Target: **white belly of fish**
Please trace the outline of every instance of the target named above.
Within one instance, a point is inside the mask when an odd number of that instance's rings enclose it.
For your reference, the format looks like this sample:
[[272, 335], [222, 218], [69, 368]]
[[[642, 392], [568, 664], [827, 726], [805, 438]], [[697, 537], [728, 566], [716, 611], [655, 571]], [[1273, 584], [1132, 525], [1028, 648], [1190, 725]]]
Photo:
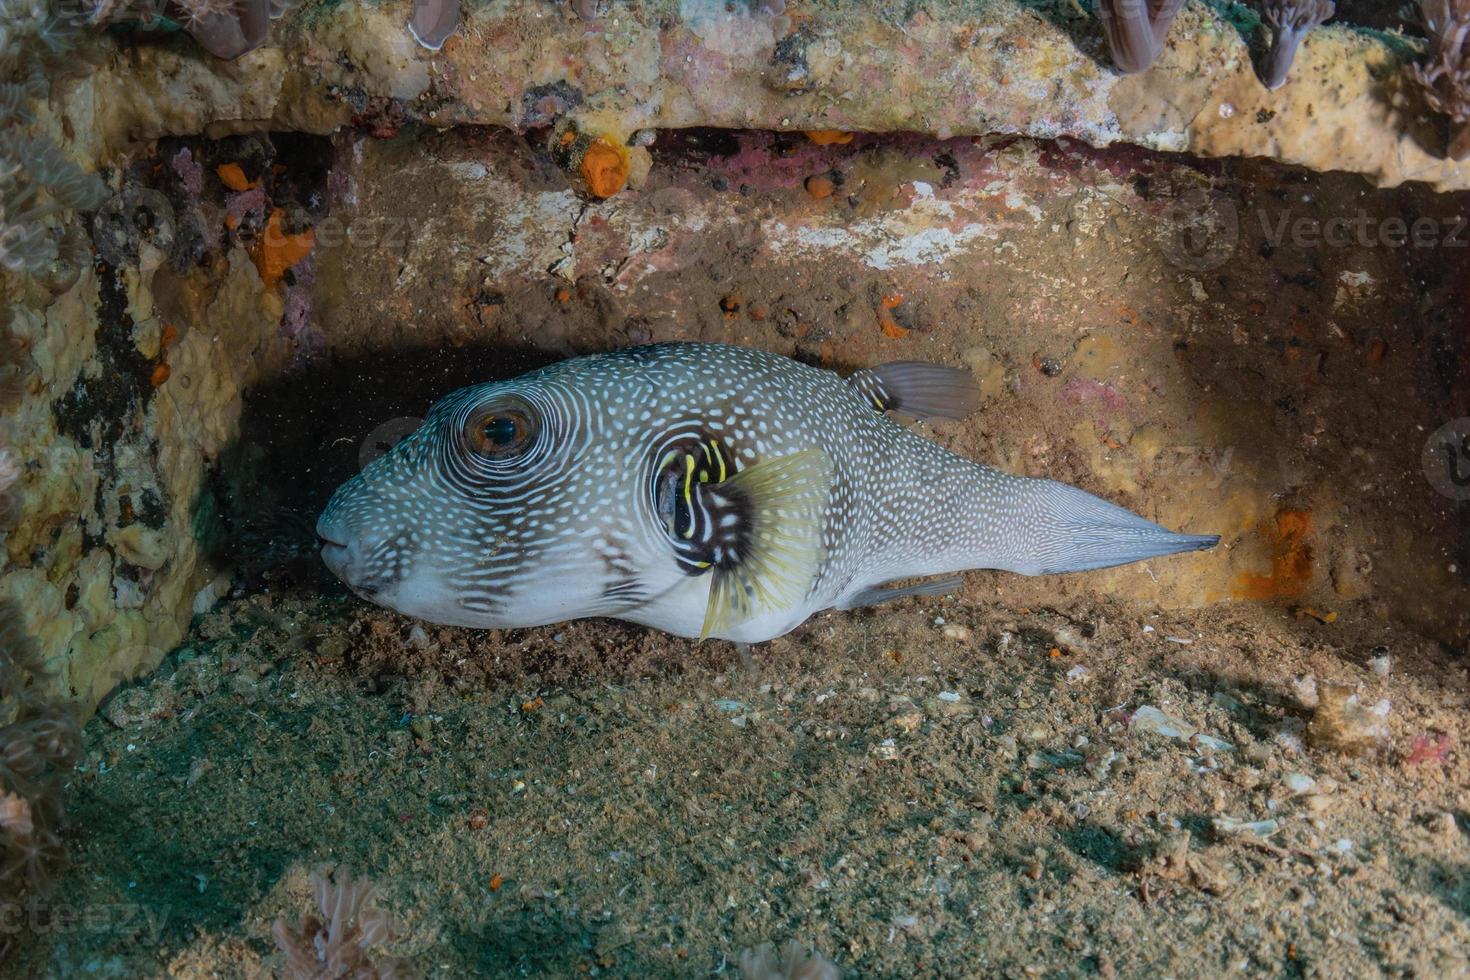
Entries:
[[[688, 638], [699, 638], [709, 604], [710, 577], [689, 577], [662, 595], [626, 612], [618, 614], [617, 618]], [[784, 609], [765, 609], [724, 629], [713, 630], [707, 638], [750, 644], [763, 642], [788, 633], [816, 612], [832, 606], [831, 602], [813, 600], [796, 608]]]

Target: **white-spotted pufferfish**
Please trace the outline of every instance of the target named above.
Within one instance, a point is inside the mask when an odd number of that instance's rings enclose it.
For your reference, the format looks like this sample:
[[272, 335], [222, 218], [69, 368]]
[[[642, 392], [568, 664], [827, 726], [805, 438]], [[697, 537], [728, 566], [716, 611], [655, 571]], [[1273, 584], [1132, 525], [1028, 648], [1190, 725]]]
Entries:
[[1094, 569], [1214, 546], [1218, 536], [1177, 534], [1085, 492], [1054, 481], [1014, 476], [960, 457], [889, 419], [890, 409], [912, 417], [962, 418], [976, 407], [979, 394], [969, 372], [907, 361], [860, 371], [846, 378], [775, 354], [725, 345], [671, 342], [576, 358], [519, 377], [460, 389], [435, 404], [423, 425], [337, 490], [318, 523], [326, 565], [361, 597], [434, 623], [487, 628], [526, 627], [591, 616], [616, 617], [683, 636], [757, 642], [785, 634], [821, 609], [848, 609], [935, 590], [933, 583], [893, 588], [893, 581], [985, 568], [1035, 575]]

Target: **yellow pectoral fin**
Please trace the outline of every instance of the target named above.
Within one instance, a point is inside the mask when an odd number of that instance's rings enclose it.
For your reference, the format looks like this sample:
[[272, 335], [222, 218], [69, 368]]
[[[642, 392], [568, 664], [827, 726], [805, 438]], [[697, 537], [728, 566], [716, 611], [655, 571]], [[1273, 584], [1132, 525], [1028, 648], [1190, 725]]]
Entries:
[[757, 464], [716, 485], [719, 493], [731, 498], [745, 498], [739, 510], [750, 524], [741, 536], [744, 544], [734, 563], [715, 569], [700, 639], [729, 631], [732, 626], [757, 614], [800, 605], [818, 577], [825, 554], [822, 539], [833, 474], [831, 459], [822, 450], [807, 450]]

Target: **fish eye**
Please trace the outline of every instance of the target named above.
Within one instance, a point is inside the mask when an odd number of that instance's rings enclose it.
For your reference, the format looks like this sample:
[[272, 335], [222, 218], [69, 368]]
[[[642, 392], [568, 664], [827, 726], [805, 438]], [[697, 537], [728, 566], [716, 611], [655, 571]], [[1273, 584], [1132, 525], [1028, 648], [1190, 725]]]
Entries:
[[487, 410], [472, 415], [467, 423], [465, 432], [466, 440], [471, 450], [480, 456], [499, 459], [515, 455], [529, 443], [532, 432], [532, 422], [527, 414], [514, 410]]

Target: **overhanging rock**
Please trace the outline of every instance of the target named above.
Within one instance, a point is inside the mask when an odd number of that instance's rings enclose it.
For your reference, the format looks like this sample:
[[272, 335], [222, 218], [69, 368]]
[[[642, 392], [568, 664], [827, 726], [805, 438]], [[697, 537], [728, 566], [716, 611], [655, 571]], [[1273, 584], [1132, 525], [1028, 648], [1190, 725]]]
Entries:
[[[1307, 38], [1287, 86], [1271, 93], [1256, 78], [1247, 39], [1254, 26], [1233, 24], [1210, 6], [1195, 3], [1176, 20], [1165, 52], [1151, 71], [1125, 78], [1110, 68], [1095, 16], [1064, 4], [946, 0], [903, 5], [795, 2], [780, 16], [708, 0], [617, 1], [604, 16], [585, 21], [570, 4], [534, 0], [504, 0], [467, 10], [463, 26], [437, 53], [418, 47], [406, 29], [408, 3], [304, 6], [276, 26], [270, 45], [231, 63], [210, 57], [182, 36], [168, 45], [129, 44], [91, 81], [102, 137], [113, 147], [169, 134], [221, 134], [265, 127], [322, 133], [364, 119], [384, 128], [412, 120], [436, 126], [483, 124], [529, 128], [570, 116], [582, 129], [626, 136], [641, 128], [722, 127], [791, 130], [909, 131], [941, 136], [998, 133], [1081, 140], [1097, 146], [1118, 142], [1215, 157], [1266, 157], [1320, 171], [1353, 171], [1384, 187], [1416, 179], [1446, 191], [1470, 188], [1470, 168], [1443, 159], [1444, 123], [1424, 107], [1403, 70], [1416, 53], [1405, 37], [1343, 27], [1320, 28]], [[75, 110], [93, 114], [84, 89]]]

